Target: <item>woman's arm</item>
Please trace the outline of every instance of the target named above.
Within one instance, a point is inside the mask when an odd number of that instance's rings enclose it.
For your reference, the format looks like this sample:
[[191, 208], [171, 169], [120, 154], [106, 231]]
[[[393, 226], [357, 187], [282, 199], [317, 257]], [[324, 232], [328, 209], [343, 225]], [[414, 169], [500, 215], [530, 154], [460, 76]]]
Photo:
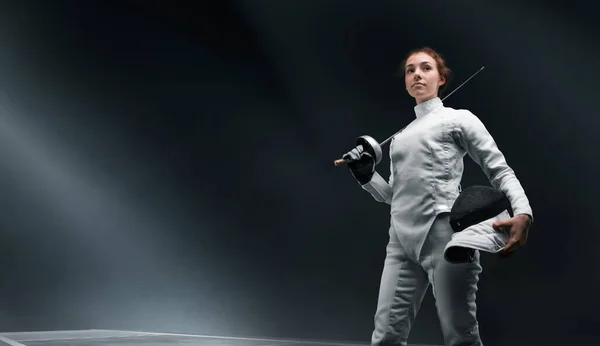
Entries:
[[373, 196], [376, 201], [386, 203], [391, 205], [392, 193], [393, 173], [393, 169], [391, 161], [390, 164], [390, 173], [389, 182], [385, 181], [378, 172], [375, 171], [371, 179], [368, 183], [362, 185], [362, 188], [369, 192]]
[[511, 167], [509, 167], [503, 154], [499, 149], [494, 140], [480, 119], [468, 110], [458, 110], [453, 135], [457, 142], [481, 168], [493, 187], [505, 193], [511, 204], [515, 216], [522, 214], [528, 215], [533, 223], [533, 214], [527, 197], [524, 190]]

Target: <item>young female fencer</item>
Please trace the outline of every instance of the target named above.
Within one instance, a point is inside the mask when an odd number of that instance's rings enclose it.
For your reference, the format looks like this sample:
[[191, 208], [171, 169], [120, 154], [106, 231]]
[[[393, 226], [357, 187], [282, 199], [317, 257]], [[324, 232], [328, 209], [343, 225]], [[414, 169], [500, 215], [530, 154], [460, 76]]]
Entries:
[[468, 262], [450, 263], [444, 257], [444, 248], [454, 234], [449, 222], [449, 213], [459, 193], [463, 170], [463, 157], [467, 154], [479, 165], [488, 178], [492, 186], [505, 194], [509, 201], [515, 216], [495, 223], [494, 227], [508, 231], [509, 237], [503, 252], [508, 253], [525, 244], [528, 229], [533, 219], [532, 210], [523, 188], [490, 134], [479, 118], [467, 110], [446, 107], [439, 98], [451, 73], [443, 57], [433, 49], [422, 48], [410, 52], [401, 65], [407, 91], [416, 101], [414, 120], [391, 140], [389, 151], [391, 163], [389, 180], [385, 181], [376, 171], [373, 156], [357, 147], [343, 156], [352, 174], [364, 189], [370, 193], [376, 201], [390, 204], [391, 213], [387, 253], [382, 274], [372, 336], [372, 345], [405, 345], [427, 288], [431, 283], [445, 344], [449, 346], [482, 345], [476, 314], [476, 294], [479, 275], [482, 270], [477, 249]]

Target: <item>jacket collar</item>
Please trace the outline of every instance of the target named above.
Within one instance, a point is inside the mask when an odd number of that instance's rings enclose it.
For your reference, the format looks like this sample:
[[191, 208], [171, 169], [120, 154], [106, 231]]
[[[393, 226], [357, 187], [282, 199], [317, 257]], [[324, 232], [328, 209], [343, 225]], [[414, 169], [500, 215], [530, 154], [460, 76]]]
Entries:
[[428, 114], [432, 111], [439, 106], [443, 106], [443, 104], [440, 98], [436, 97], [437, 98], [434, 98], [419, 104], [414, 107], [415, 114], [417, 118]]

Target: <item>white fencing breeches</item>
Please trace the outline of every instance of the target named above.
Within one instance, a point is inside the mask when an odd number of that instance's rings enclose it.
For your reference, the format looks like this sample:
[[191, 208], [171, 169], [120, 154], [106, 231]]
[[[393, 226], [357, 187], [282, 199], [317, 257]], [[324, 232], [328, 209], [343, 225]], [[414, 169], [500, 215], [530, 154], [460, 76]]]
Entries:
[[454, 233], [449, 223], [449, 213], [439, 214], [433, 223], [418, 259], [411, 258], [403, 248], [391, 227], [384, 268], [381, 279], [379, 295], [371, 344], [375, 346], [391, 345], [398, 346], [406, 346], [411, 328], [418, 312], [424, 295], [431, 283], [443, 335], [446, 346], [483, 346], [479, 334], [478, 322], [476, 316], [476, 297], [477, 285], [482, 269], [479, 262], [480, 253], [476, 250], [474, 261], [470, 263], [452, 264], [444, 259], [444, 248]]

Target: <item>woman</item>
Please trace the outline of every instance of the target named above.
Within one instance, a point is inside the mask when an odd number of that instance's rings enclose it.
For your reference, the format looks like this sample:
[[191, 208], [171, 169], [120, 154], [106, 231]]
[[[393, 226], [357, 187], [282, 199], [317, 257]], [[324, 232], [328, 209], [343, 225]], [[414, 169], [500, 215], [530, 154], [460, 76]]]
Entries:
[[475, 299], [479, 274], [482, 270], [479, 260], [479, 252], [475, 252], [473, 260], [469, 263], [451, 264], [444, 259], [443, 252], [453, 233], [449, 221], [449, 213], [459, 193], [463, 169], [463, 158], [467, 153], [482, 168], [492, 186], [506, 194], [515, 216], [502, 222], [496, 223], [496, 228], [509, 227], [511, 236], [503, 251], [506, 253], [525, 243], [528, 228], [532, 220], [532, 209], [521, 185], [490, 134], [480, 120], [468, 110], [459, 110], [445, 107], [439, 97], [446, 85], [451, 72], [442, 56], [431, 48], [422, 48], [409, 53], [402, 65], [406, 89], [416, 101], [415, 112], [416, 118], [390, 142], [391, 173], [387, 182], [375, 171], [372, 157], [357, 147], [343, 157], [354, 159], [348, 165], [352, 173], [366, 191], [370, 192], [377, 201], [391, 204], [391, 214], [387, 254], [381, 280], [372, 341], [372, 345], [405, 345], [427, 288], [431, 284], [442, 329], [445, 345], [482, 345], [478, 328]]

